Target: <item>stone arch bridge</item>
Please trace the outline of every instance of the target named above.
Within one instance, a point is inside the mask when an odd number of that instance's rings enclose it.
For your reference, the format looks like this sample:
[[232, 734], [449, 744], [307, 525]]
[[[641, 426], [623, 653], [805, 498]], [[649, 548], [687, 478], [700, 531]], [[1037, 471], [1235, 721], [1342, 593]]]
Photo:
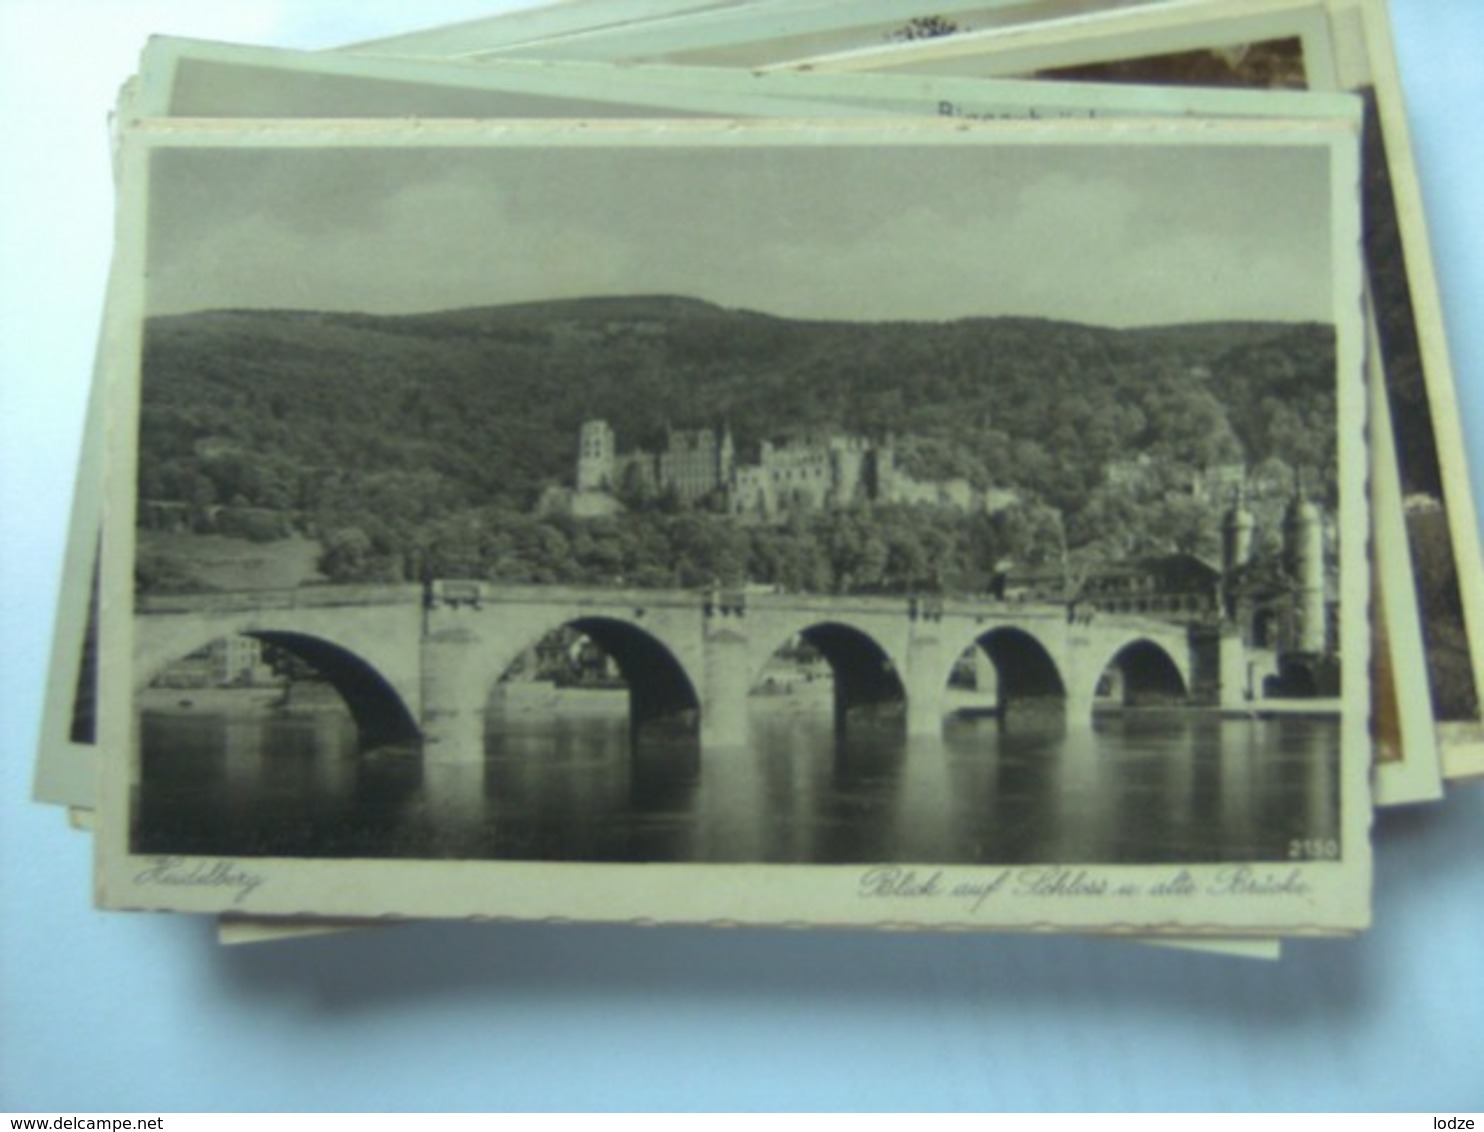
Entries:
[[633, 726], [673, 716], [697, 722], [703, 747], [739, 746], [747, 740], [747, 696], [779, 648], [800, 636], [816, 647], [833, 667], [837, 724], [858, 709], [893, 703], [903, 711], [909, 734], [938, 734], [951, 675], [959, 658], [976, 645], [993, 663], [1001, 712], [1032, 702], [1060, 701], [1069, 722], [1090, 720], [1098, 682], [1111, 667], [1130, 701], [1144, 693], [1188, 698], [1197, 667], [1191, 629], [1155, 619], [1079, 614], [1062, 604], [965, 599], [637, 590], [451, 582], [426, 585], [314, 586], [283, 591], [142, 598], [135, 619], [135, 686], [141, 690], [173, 662], [219, 638], [246, 634], [296, 654], [312, 664], [346, 698], [366, 746], [420, 740], [429, 758], [465, 759], [482, 757], [485, 708], [493, 687], [525, 651], [553, 630], [569, 625], [586, 634], [614, 658], [629, 686]]

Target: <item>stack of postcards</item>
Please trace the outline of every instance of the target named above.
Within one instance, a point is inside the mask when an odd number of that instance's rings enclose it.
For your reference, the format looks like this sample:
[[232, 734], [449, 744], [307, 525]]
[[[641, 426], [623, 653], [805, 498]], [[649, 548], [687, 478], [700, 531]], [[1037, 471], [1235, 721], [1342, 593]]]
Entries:
[[99, 906], [220, 915], [226, 940], [262, 939], [379, 919], [447, 918], [1101, 933], [1268, 956], [1285, 936], [1353, 933], [1369, 925], [1373, 807], [1440, 799], [1445, 780], [1484, 773], [1484, 569], [1387, 16], [1381, 0], [989, 0], [925, 10], [920, 0], [570, 0], [321, 54], [157, 38], [116, 108], [117, 241], [55, 651], [36, 793], [94, 835]]

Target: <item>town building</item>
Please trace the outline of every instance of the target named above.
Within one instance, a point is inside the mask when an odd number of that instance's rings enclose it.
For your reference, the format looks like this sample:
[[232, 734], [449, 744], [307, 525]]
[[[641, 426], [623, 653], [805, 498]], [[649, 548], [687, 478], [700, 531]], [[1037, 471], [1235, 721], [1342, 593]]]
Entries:
[[1253, 698], [1333, 696], [1338, 694], [1337, 581], [1326, 564], [1324, 516], [1319, 506], [1296, 490], [1277, 522], [1282, 540], [1277, 554], [1256, 554], [1259, 525], [1240, 485], [1222, 519], [1222, 560], [1218, 563], [1190, 553], [1150, 555], [1074, 569], [1071, 563], [1007, 568], [996, 576], [993, 592], [1004, 600], [1066, 603], [1069, 619], [1092, 619], [1104, 614], [1153, 618], [1188, 625], [1198, 663], [1194, 681], [1216, 687], [1223, 678], [1219, 671], [1221, 654], [1245, 658], [1241, 681]]
[[278, 677], [264, 657], [262, 641], [242, 634], [217, 639], [171, 664], [153, 682], [153, 686], [166, 688], [271, 687], [278, 683]]

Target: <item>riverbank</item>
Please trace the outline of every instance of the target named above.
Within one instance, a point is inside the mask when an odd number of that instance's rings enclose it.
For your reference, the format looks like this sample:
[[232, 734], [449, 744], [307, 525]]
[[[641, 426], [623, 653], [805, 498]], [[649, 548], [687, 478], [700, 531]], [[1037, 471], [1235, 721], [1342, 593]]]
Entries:
[[1222, 706], [1218, 710], [1221, 717], [1243, 719], [1256, 718], [1260, 719], [1290, 716], [1321, 717], [1340, 717], [1342, 713], [1342, 700], [1334, 698], [1295, 699], [1259, 699], [1240, 706]]
[[628, 713], [629, 705], [628, 687], [560, 687], [547, 681], [522, 681], [500, 684], [490, 698], [490, 710], [517, 715], [588, 715], [603, 716]]
[[138, 710], [159, 714], [215, 714], [228, 715], [257, 713], [275, 708], [284, 702], [284, 689], [280, 686], [235, 688], [230, 687], [184, 688], [148, 687], [135, 696]]

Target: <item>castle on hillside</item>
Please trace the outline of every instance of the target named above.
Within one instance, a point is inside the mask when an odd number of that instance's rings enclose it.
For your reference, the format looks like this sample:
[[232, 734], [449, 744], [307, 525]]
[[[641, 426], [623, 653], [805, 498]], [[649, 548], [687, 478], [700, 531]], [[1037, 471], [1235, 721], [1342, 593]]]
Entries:
[[937, 505], [968, 513], [1005, 509], [1017, 499], [1010, 491], [977, 491], [963, 478], [935, 481], [917, 480], [897, 468], [894, 440], [875, 441], [837, 432], [820, 432], [781, 442], [762, 441], [756, 463], [741, 462], [730, 429], [667, 429], [664, 449], [654, 454], [640, 449], [619, 453], [613, 429], [603, 419], [585, 421], [580, 431], [573, 510], [578, 515], [612, 513], [615, 495], [673, 495], [683, 504], [691, 506], [713, 501], [732, 516], [760, 521], [778, 521], [794, 513], [839, 509], [859, 503]]

